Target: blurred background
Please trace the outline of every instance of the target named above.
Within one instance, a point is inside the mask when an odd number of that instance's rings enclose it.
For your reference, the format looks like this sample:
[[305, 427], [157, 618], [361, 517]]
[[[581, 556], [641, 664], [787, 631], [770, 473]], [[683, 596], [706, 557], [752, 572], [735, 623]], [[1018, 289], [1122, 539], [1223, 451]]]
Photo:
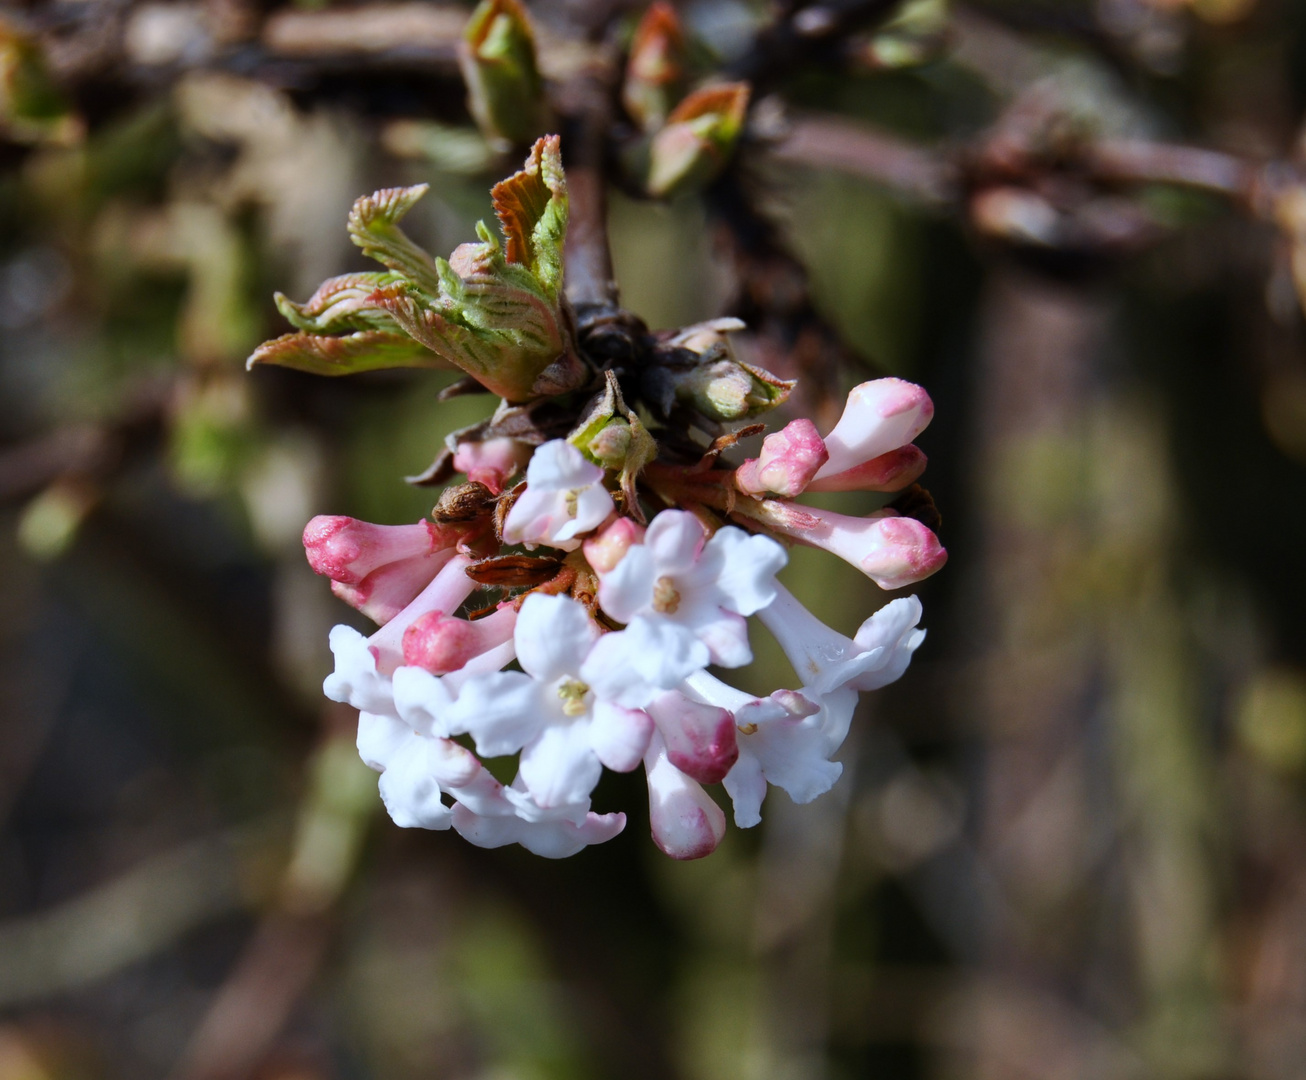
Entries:
[[[271, 293], [304, 299], [325, 276], [365, 267], [343, 230], [351, 200], [380, 186], [430, 182], [409, 229], [429, 250], [446, 254], [489, 214], [488, 185], [516, 167], [471, 127], [454, 53], [468, 8], [415, 2], [346, 6], [254, 0], [31, 0], [0, 11], [0, 750], [0, 1080], [599, 1080], [843, 1080], [1297, 1080], [1306, 1076], [1306, 333], [1306, 188], [1298, 133], [1306, 103], [1306, 8], [1292, 0], [986, 0], [881, 4], [812, 62], [750, 70], [758, 30], [774, 19], [818, 29], [829, 8], [706, 0], [679, 5], [700, 73], [743, 73], [755, 82], [750, 126], [731, 169], [705, 192], [654, 204], [617, 179], [608, 209], [622, 303], [658, 328], [737, 311], [751, 322], [744, 349], [803, 381], [802, 407], [827, 421], [849, 385], [888, 373], [923, 383], [938, 409], [921, 443], [951, 562], [920, 588], [929, 637], [901, 682], [864, 699], [836, 789], [804, 808], [773, 789], [757, 830], [732, 830], [710, 859], [675, 864], [650, 843], [642, 774], [604, 777], [595, 807], [629, 813], [622, 836], [560, 863], [392, 825], [353, 747], [354, 715], [321, 699], [329, 626], [357, 619], [306, 566], [298, 534], [317, 512], [409, 523], [429, 511], [437, 493], [410, 485], [452, 431], [489, 413], [485, 396], [437, 402], [444, 373], [380, 372], [339, 381], [242, 365], [254, 344], [285, 330]], [[546, 78], [604, 37], [619, 50], [642, 7], [563, 0], [533, 6]], [[849, 633], [886, 597], [837, 560], [799, 549], [783, 579], [829, 623]], [[758, 627], [759, 667], [784, 663]]]

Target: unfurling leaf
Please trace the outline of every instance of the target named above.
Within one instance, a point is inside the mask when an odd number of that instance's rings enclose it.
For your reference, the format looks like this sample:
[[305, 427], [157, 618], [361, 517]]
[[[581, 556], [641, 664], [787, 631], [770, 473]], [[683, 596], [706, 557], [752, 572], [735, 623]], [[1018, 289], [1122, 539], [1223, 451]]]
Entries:
[[472, 14], [459, 49], [459, 62], [469, 93], [468, 108], [487, 139], [502, 149], [525, 145], [545, 130], [547, 115], [544, 95], [536, 61], [534, 31], [524, 9], [516, 0], [484, 0]]
[[670, 4], [658, 0], [644, 13], [632, 40], [622, 91], [622, 100], [628, 114], [646, 131], [654, 131], [663, 125], [672, 107], [683, 91], [685, 35], [678, 16]]
[[262, 364], [276, 365], [319, 375], [336, 376], [389, 368], [409, 367], [447, 369], [453, 365], [404, 334], [370, 329], [338, 337], [303, 333], [288, 334], [261, 344], [247, 360], [247, 369]]
[[366, 330], [382, 330], [394, 333], [402, 332], [394, 319], [373, 297], [377, 291], [402, 280], [400, 275], [388, 272], [362, 272], [334, 277], [324, 282], [307, 302], [298, 305], [278, 292], [274, 297], [279, 311], [297, 329], [310, 334], [327, 334]]
[[438, 278], [433, 257], [405, 235], [397, 224], [429, 189], [429, 185], [421, 184], [410, 187], [384, 189], [356, 200], [349, 215], [347, 227], [352, 241], [369, 257], [381, 263], [429, 293], [438, 292]]
[[[249, 363], [276, 363], [326, 375], [397, 366], [457, 367], [490, 390], [513, 402], [574, 389], [590, 377], [573, 351], [562, 307], [562, 253], [567, 221], [567, 195], [557, 135], [536, 142], [522, 170], [493, 188], [494, 205], [507, 241], [504, 248], [482, 223], [477, 226], [479, 241], [458, 246], [449, 260], [433, 258], [404, 234], [397, 224], [427, 188], [385, 189], [356, 202], [348, 222], [351, 236], [364, 252], [389, 267], [389, 273], [353, 274], [330, 279], [303, 306], [278, 297], [279, 309], [301, 332], [263, 345]], [[344, 338], [322, 336], [341, 331], [354, 331]]]
[[665, 126], [654, 135], [650, 145], [646, 189], [654, 197], [667, 198], [700, 188], [716, 176], [727, 162], [742, 132], [750, 93], [748, 83], [733, 83], [702, 88], [686, 97], [669, 115]]

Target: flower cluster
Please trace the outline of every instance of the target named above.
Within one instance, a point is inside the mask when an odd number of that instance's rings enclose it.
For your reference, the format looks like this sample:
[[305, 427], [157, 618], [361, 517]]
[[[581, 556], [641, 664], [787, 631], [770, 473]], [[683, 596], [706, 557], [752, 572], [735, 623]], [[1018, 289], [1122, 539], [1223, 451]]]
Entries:
[[[712, 851], [724, 836], [726, 817], [702, 785], [724, 784], [740, 827], [756, 825], [769, 784], [806, 803], [830, 789], [842, 770], [834, 757], [848, 730], [859, 694], [899, 678], [923, 638], [917, 599], [896, 599], [870, 617], [851, 640], [825, 626], [775, 580], [788, 557], [778, 540], [683, 509], [665, 508], [645, 526], [620, 509], [615, 477], [566, 439], [550, 440], [533, 449], [503, 439], [457, 446], [454, 459], [497, 497], [498, 535], [482, 520], [383, 527], [339, 517], [316, 517], [305, 530], [304, 543], [313, 568], [331, 578], [336, 594], [382, 624], [370, 638], [342, 625], [331, 634], [336, 669], [324, 686], [329, 697], [360, 709], [359, 750], [367, 764], [381, 772], [380, 794], [398, 825], [455, 830], [475, 844], [490, 847], [516, 842], [541, 855], [560, 858], [620, 833], [626, 816], [591, 810], [591, 796], [603, 770], [646, 769], [653, 839], [673, 858], [696, 858]], [[824, 441], [808, 421], [796, 421], [763, 442], [761, 456], [731, 469], [654, 469], [652, 489], [715, 485], [745, 523], [785, 516], [792, 538], [835, 551], [890, 587], [926, 576], [945, 556], [926, 526], [890, 511], [854, 520], [788, 503], [802, 491], [902, 485], [918, 476], [924, 458], [908, 443], [929, 419], [930, 403], [919, 388], [891, 379], [856, 387], [843, 419]], [[777, 639], [802, 684], [758, 699], [714, 677], [707, 668], [737, 668], [752, 661], [747, 621], [754, 614]], [[458, 615], [487, 572], [493, 582], [535, 580], [512, 575], [547, 574], [548, 579], [472, 618]], [[517, 758], [512, 783], [499, 782], [481, 760]], [[502, 543], [555, 554], [485, 556]], [[526, 458], [526, 482], [502, 492]], [[803, 530], [803, 514], [819, 523]]]
[[[380, 777], [381, 798], [399, 826], [455, 830], [478, 846], [519, 844], [543, 856], [564, 857], [620, 833], [626, 816], [591, 808], [602, 771], [646, 770], [652, 838], [672, 858], [697, 858], [715, 850], [726, 830], [725, 815], [704, 785], [723, 784], [739, 827], [754, 826], [772, 784], [803, 804], [828, 791], [842, 772], [836, 759], [860, 695], [900, 677], [924, 637], [916, 598], [893, 599], [847, 639], [824, 625], [776, 581], [792, 542], [818, 547], [844, 558], [885, 589], [900, 589], [937, 571], [947, 556], [931, 529], [933, 503], [917, 483], [926, 459], [912, 442], [934, 410], [922, 388], [893, 378], [856, 386], [837, 425], [823, 437], [809, 420], [797, 419], [762, 440], [757, 458], [737, 459], [739, 442], [766, 429], [749, 421], [783, 403], [795, 385], [736, 358], [728, 335], [743, 326], [731, 318], [653, 335], [629, 313], [603, 308], [590, 321], [565, 303], [560, 288], [567, 196], [556, 136], [537, 142], [523, 170], [493, 189], [505, 245], [480, 228], [481, 243], [461, 247], [448, 262], [433, 259], [399, 231], [398, 222], [421, 190], [388, 190], [359, 201], [349, 225], [357, 243], [389, 268], [385, 273], [331, 279], [306, 305], [278, 301], [299, 331], [260, 347], [252, 360], [336, 375], [386, 366], [455, 367], [504, 399], [488, 420], [450, 436], [446, 450], [417, 482], [446, 485], [429, 521], [390, 527], [339, 517], [315, 517], [303, 534], [309, 562], [341, 598], [379, 625], [369, 637], [342, 625], [330, 634], [335, 663], [325, 694], [360, 710], [358, 751]], [[793, 682], [759, 699], [711, 674], [752, 662], [748, 621], [753, 615], [774, 635], [794, 670]], [[884, 507], [865, 517], [850, 517], [798, 502], [806, 492], [881, 491]]]

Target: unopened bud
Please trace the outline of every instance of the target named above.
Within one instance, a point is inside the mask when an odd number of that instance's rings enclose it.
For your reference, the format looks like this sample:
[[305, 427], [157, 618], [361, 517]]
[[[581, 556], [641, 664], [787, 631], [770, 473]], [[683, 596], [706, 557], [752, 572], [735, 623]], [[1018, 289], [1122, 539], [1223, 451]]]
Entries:
[[824, 476], [809, 483], [806, 490], [810, 492], [859, 491], [893, 492], [900, 491], [915, 482], [923, 473], [927, 464], [926, 455], [913, 444], [906, 444], [843, 472]]
[[545, 100], [537, 65], [533, 30], [525, 10], [517, 0], [483, 0], [471, 16], [459, 49], [459, 62], [468, 90], [468, 107], [486, 139], [505, 149], [515, 145], [524, 145], [543, 132], [546, 125]]
[[[885, 509], [865, 518], [856, 518], [813, 507], [803, 507], [801, 513], [777, 514], [766, 519], [771, 527], [803, 543], [829, 551], [857, 567], [883, 589], [894, 590], [927, 578], [943, 566], [948, 556], [936, 535], [919, 521]], [[789, 504], [777, 504], [787, 509]]]
[[403, 661], [405, 666], [420, 667], [437, 676], [460, 669], [476, 657], [501, 645], [512, 637], [518, 614], [514, 606], [509, 604], [487, 617], [474, 621], [451, 617], [437, 610], [425, 613], [411, 623], [404, 632], [402, 640]]
[[368, 639], [368, 647], [376, 659], [377, 671], [385, 675], [391, 674], [395, 669], [404, 664], [404, 635], [411, 625], [430, 612], [455, 612], [476, 588], [476, 583], [466, 574], [466, 568], [473, 562], [470, 557], [460, 554], [452, 556], [430, 583], [406, 606]]
[[699, 784], [675, 767], [670, 761], [662, 738], [655, 733], [645, 758], [650, 804], [650, 824], [654, 842], [666, 855], [680, 860], [698, 859], [712, 853], [724, 837], [726, 826], [724, 813]]
[[621, 418], [615, 418], [593, 437], [586, 448], [590, 456], [607, 468], [620, 469], [624, 464], [631, 445], [631, 429], [629, 423]]
[[307, 558], [315, 572], [346, 584], [358, 584], [368, 575], [384, 564], [427, 554], [444, 545], [445, 538], [437, 527], [424, 522], [411, 525], [390, 526], [378, 525], [343, 516], [318, 515], [307, 523], [302, 538]]
[[828, 459], [828, 452], [814, 424], [806, 418], [801, 418], [765, 438], [758, 458], [746, 460], [735, 472], [735, 485], [742, 492], [759, 495], [770, 492], [793, 498], [802, 493]]
[[676, 691], [668, 691], [657, 698], [646, 709], [656, 725], [665, 743], [668, 758], [673, 765], [692, 779], [705, 784], [721, 782], [738, 758], [735, 718], [727, 709], [697, 702]]
[[679, 380], [676, 387], [676, 397], [690, 404], [705, 416], [721, 421], [734, 421], [750, 417], [775, 407], [786, 399], [795, 384], [775, 377], [759, 369], [732, 359], [725, 358], [693, 368]]
[[934, 409], [928, 394], [918, 385], [897, 378], [885, 378], [860, 384], [849, 393], [843, 414], [835, 427], [824, 439], [830, 458], [816, 476], [821, 479], [849, 470], [911, 442], [930, 423]]
[[414, 599], [454, 554], [456, 550], [451, 547], [438, 550], [428, 555], [401, 560], [384, 565], [373, 571], [356, 584], [333, 580], [331, 586], [333, 594], [358, 610], [379, 625], [385, 625]]
[[496, 438], [480, 442], [463, 442], [458, 444], [453, 460], [454, 469], [467, 475], [469, 482], [483, 484], [493, 494], [497, 495], [503, 491], [507, 480], [518, 473], [528, 462], [532, 452], [530, 445], [511, 438]]
[[591, 567], [600, 575], [608, 573], [617, 566], [632, 545], [642, 542], [646, 530], [629, 517], [617, 517], [583, 544], [583, 552]]
[[672, 110], [665, 126], [655, 134], [650, 145], [646, 190], [654, 198], [667, 198], [702, 188], [719, 173], [729, 159], [742, 132], [750, 91], [748, 83], [732, 83], [704, 88], [689, 95]]
[[684, 32], [675, 9], [668, 3], [659, 0], [648, 8], [640, 22], [632, 40], [622, 91], [622, 101], [629, 115], [646, 131], [653, 131], [662, 126], [681, 89], [684, 77]]

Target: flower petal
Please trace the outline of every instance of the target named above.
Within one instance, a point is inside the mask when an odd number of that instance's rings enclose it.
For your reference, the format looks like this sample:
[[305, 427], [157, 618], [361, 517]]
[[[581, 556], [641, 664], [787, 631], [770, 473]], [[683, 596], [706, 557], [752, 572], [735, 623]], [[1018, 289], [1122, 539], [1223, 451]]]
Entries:
[[582, 604], [567, 597], [535, 593], [528, 596], [522, 605], [514, 636], [517, 656], [524, 671], [542, 682], [553, 682], [567, 675], [576, 676], [599, 634], [598, 628]]

